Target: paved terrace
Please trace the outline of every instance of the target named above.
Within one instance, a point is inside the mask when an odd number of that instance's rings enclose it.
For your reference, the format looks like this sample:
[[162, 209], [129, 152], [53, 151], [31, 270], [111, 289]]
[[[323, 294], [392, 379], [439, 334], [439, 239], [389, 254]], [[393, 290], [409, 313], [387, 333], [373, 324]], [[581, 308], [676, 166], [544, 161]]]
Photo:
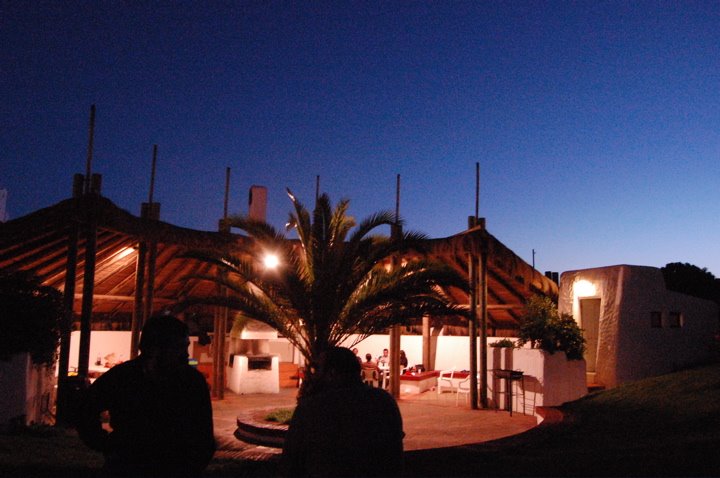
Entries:
[[[401, 395], [398, 403], [403, 419], [405, 434], [404, 445], [405, 451], [430, 449], [485, 442], [525, 432], [537, 425], [537, 417], [515, 412], [511, 417], [507, 411], [485, 410], [471, 410], [464, 396], [461, 395], [457, 407], [455, 393], [445, 392], [439, 396], [435, 391], [428, 391], [421, 394], [409, 395]], [[238, 395], [226, 390], [225, 399], [221, 401], [213, 401], [215, 433], [218, 444], [218, 450], [215, 456], [219, 459], [261, 460], [270, 459], [280, 453], [279, 449], [246, 443], [235, 438], [234, 433], [237, 427], [237, 415], [246, 415], [253, 410], [272, 409], [294, 406], [297, 389], [281, 388], [279, 394], [260, 394]]]

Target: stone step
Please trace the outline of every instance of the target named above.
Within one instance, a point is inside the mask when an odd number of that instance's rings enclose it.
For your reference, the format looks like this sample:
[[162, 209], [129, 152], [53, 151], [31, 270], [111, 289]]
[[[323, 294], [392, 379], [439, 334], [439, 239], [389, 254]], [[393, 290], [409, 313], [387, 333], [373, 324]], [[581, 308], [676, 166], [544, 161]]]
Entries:
[[605, 385], [598, 383], [589, 383], [587, 384], [588, 392], [590, 393], [605, 390]]

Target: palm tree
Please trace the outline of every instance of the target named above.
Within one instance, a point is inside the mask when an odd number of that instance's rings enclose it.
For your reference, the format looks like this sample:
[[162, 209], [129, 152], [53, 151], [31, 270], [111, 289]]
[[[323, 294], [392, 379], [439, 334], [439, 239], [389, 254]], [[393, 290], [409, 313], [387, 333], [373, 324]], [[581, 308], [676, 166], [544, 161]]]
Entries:
[[[467, 279], [447, 265], [423, 258], [419, 253], [416, 259], [399, 261], [400, 253], [409, 251], [422, 252], [423, 235], [416, 233], [401, 233], [392, 238], [372, 233], [381, 226], [398, 227], [394, 215], [388, 212], [374, 214], [357, 225], [347, 213], [349, 201], [343, 198], [333, 209], [329, 197], [324, 194], [318, 198], [312, 215], [288, 189], [293, 207], [287, 229], [295, 228], [298, 240], [290, 240], [268, 223], [241, 216], [230, 217], [224, 225], [244, 231], [252, 239], [244, 242], [240, 253], [221, 257], [198, 253], [192, 256], [215, 263], [223, 271], [218, 275], [204, 277], [222, 285], [228, 293], [202, 299], [204, 303], [225, 306], [240, 312], [240, 320], [254, 319], [269, 325], [285, 336], [299, 351], [310, 366], [304, 385], [313, 383], [312, 371], [320, 354], [330, 346], [338, 345], [351, 334], [358, 334], [357, 343], [369, 335], [385, 331], [390, 326], [416, 320], [424, 316], [467, 315], [466, 311], [451, 303], [443, 289], [454, 287], [467, 290]], [[270, 269], [261, 266], [262, 257], [273, 253], [278, 259], [278, 268]]]

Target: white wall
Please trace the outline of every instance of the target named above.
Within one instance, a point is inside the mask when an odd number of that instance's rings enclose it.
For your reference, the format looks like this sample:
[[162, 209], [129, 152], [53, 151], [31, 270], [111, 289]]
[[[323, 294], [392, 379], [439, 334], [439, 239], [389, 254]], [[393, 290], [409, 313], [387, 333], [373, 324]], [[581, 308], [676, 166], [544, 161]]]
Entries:
[[[89, 366], [93, 367], [99, 356], [103, 366], [105, 361], [104, 357], [114, 353], [115, 355], [115, 361], [127, 361], [130, 357], [131, 335], [131, 331], [91, 331], [90, 345]], [[73, 331], [71, 335], [69, 365], [70, 369], [78, 367], [79, 346], [80, 338], [80, 331]]]
[[24, 424], [41, 423], [45, 420], [44, 413], [51, 403], [51, 397], [54, 385], [52, 374], [46, 366], [33, 364], [30, 355], [27, 353], [15, 354], [9, 361], [0, 361], [0, 410], [0, 428], [7, 426], [10, 421], [17, 420]]
[[[592, 286], [589, 297], [601, 298], [596, 374], [596, 381], [610, 388], [625, 382], [670, 372], [710, 358], [712, 341], [718, 326], [718, 306], [713, 302], [666, 290], [661, 270], [653, 267], [622, 265], [566, 272], [562, 274], [559, 293], [559, 311], [572, 314], [578, 324], [583, 326], [579, 309], [579, 297], [576, 285], [582, 281]], [[669, 327], [667, 322], [670, 312], [681, 312], [684, 320], [682, 327], [676, 328]], [[663, 324], [660, 328], [651, 327], [650, 314], [654, 311], [661, 312]]]
[[[526, 401], [529, 414], [533, 406], [555, 406], [578, 398], [586, 394], [585, 371], [585, 361], [566, 361], [563, 352], [550, 355], [538, 350], [526, 348], [516, 349], [488, 347], [488, 370], [495, 368], [522, 370], [525, 376]], [[433, 338], [436, 342], [434, 370], [469, 370], [469, 336], [438, 336]], [[103, 357], [111, 352], [127, 360], [130, 346], [130, 332], [106, 331], [93, 331], [91, 337], [91, 350], [90, 361], [92, 366], [98, 354]], [[410, 365], [422, 364], [422, 335], [401, 335], [401, 349], [405, 351]], [[364, 358], [365, 353], [371, 353], [374, 359], [382, 354], [382, 350], [389, 347], [389, 335], [374, 335], [355, 345], [359, 350], [359, 355]], [[273, 359], [284, 362], [298, 361], [300, 355], [285, 338], [270, 341], [270, 352], [279, 356]], [[77, 366], [79, 332], [73, 332], [71, 346], [71, 367]], [[496, 397], [492, 374], [488, 371], [489, 396], [492, 400]], [[351, 336], [341, 345], [348, 346], [358, 337]], [[499, 337], [488, 338], [488, 344], [498, 341]], [[234, 369], [228, 369], [228, 377], [234, 377]], [[240, 385], [230, 380], [235, 388], [239, 390]], [[504, 406], [504, 401], [500, 398], [499, 406]]]

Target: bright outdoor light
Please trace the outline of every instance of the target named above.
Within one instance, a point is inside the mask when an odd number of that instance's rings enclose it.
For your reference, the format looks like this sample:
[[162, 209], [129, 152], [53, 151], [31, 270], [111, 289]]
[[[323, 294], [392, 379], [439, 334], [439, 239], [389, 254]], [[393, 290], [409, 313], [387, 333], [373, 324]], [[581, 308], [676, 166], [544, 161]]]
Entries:
[[575, 282], [573, 286], [574, 294], [577, 297], [590, 297], [595, 296], [597, 292], [595, 285], [590, 282], [586, 280], [580, 280]]
[[266, 269], [270, 269], [271, 270], [275, 269], [279, 266], [280, 262], [278, 256], [274, 254], [270, 253], [268, 253], [264, 256], [263, 261], [263, 263]]

